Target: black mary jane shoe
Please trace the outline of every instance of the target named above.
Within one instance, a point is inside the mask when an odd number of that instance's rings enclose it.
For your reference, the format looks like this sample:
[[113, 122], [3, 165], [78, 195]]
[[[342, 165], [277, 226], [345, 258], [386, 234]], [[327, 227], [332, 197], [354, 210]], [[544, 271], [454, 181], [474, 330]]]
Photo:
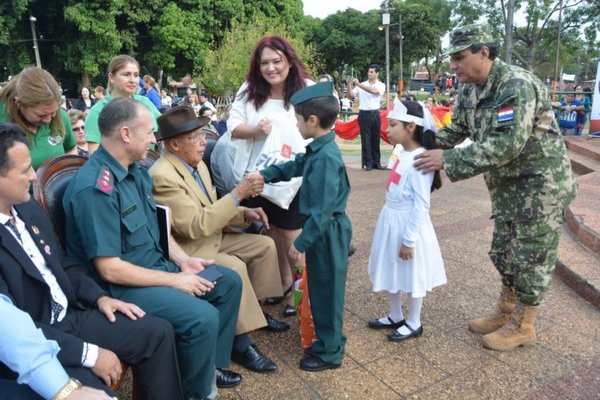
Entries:
[[315, 372], [322, 371], [328, 369], [335, 369], [340, 367], [342, 363], [336, 364], [338, 363], [329, 363], [324, 361], [320, 358], [316, 356], [312, 355], [305, 355], [305, 357], [301, 360], [299, 365], [300, 369], [311, 372]]
[[230, 388], [238, 385], [242, 382], [243, 378], [241, 375], [235, 372], [228, 370], [217, 368], [216, 371], [216, 384], [218, 388]]
[[292, 317], [296, 315], [296, 309], [295, 307], [287, 304], [282, 313], [285, 318], [287, 318]]
[[398, 322], [394, 322], [389, 316], [387, 318], [389, 322], [390, 323], [383, 323], [378, 319], [373, 319], [368, 321], [368, 327], [372, 329], [396, 329], [406, 324], [404, 319]]
[[286, 331], [290, 329], [290, 325], [288, 323], [281, 321], [277, 320], [267, 313], [264, 313], [265, 318], [267, 322], [267, 326], [262, 329], [264, 329], [271, 332], [281, 332]]
[[393, 332], [388, 333], [387, 337], [389, 341], [399, 342], [413, 337], [417, 337], [422, 335], [423, 333], [423, 328], [421, 325], [419, 328], [415, 329], [411, 328], [410, 325], [406, 324], [404, 326], [411, 332], [408, 334], [401, 334], [396, 330], [391, 331]]
[[267, 373], [277, 371], [277, 365], [260, 351], [255, 344], [251, 344], [245, 352], [232, 351], [231, 360], [244, 367], [252, 371], [260, 373]]

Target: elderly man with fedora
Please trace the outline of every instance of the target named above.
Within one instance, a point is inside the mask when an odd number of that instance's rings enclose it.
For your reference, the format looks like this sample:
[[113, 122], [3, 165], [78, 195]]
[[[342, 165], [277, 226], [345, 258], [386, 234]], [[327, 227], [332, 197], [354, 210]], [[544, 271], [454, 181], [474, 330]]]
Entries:
[[67, 253], [82, 265], [88, 265], [107, 285], [109, 291], [114, 297], [136, 304], [149, 313], [163, 318], [170, 322], [175, 331], [177, 352], [184, 394], [187, 399], [204, 399], [217, 394], [213, 383], [220, 387], [235, 386], [243, 379], [239, 374], [224, 369], [230, 364], [230, 358], [241, 293], [241, 281], [238, 274], [226, 268], [216, 266], [222, 277], [214, 283], [196, 275], [212, 262], [188, 254], [170, 236], [168, 257], [162, 250], [155, 202], [151, 191], [152, 183], [147, 171], [138, 161], [145, 159], [150, 145], [156, 142], [151, 114], [145, 105], [127, 97], [111, 100], [99, 114], [98, 123], [102, 138], [100, 147], [81, 168], [69, 184], [63, 200], [66, 218]]
[[208, 117], [197, 117], [191, 108], [182, 106], [169, 110], [158, 119], [159, 130], [157, 139], [164, 141], [165, 151], [149, 171], [153, 182], [153, 193], [157, 203], [169, 206], [171, 210], [171, 231], [176, 240], [188, 254], [203, 258], [214, 259], [216, 263], [231, 268], [242, 277], [242, 297], [232, 355], [232, 360], [255, 372], [273, 372], [278, 367], [252, 343], [247, 333], [263, 327], [271, 331], [281, 331], [289, 329], [289, 325], [276, 320], [261, 310], [259, 301], [268, 297], [281, 296], [276, 248], [272, 239], [266, 236], [236, 232], [230, 227], [247, 227], [251, 221], [261, 221], [268, 228], [267, 217], [261, 208], [246, 208], [238, 206], [241, 201], [262, 191], [263, 185], [262, 180], [255, 181], [245, 178], [228, 194], [218, 199], [207, 168], [202, 160], [206, 142], [202, 127], [211, 121]]
[[[546, 85], [530, 72], [518, 67], [506, 64], [497, 58], [499, 46], [491, 36], [489, 26], [482, 24], [472, 24], [453, 29], [450, 36], [450, 47], [445, 53], [450, 56], [450, 66], [461, 82], [457, 106], [454, 112], [451, 125], [440, 130], [436, 135], [437, 143], [446, 150], [429, 150], [417, 156], [416, 168], [428, 171], [444, 169], [450, 181], [466, 179], [483, 173], [491, 197], [494, 232], [489, 255], [500, 275], [502, 284], [501, 295], [496, 312], [488, 317], [470, 320], [469, 330], [483, 335], [484, 347], [500, 351], [534, 343], [536, 339], [535, 321], [544, 295], [550, 287], [565, 210], [576, 194], [576, 187], [563, 139], [555, 119]], [[464, 148], [452, 147], [469, 137], [474, 143]]]

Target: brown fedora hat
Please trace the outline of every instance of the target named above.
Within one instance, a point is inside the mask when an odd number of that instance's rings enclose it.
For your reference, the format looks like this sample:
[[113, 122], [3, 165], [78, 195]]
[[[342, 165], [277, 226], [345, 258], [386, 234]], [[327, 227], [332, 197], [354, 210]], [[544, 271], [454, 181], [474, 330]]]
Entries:
[[167, 111], [157, 119], [159, 129], [156, 136], [157, 140], [163, 140], [174, 137], [181, 134], [195, 130], [204, 126], [211, 121], [209, 117], [197, 117], [194, 111], [191, 107], [183, 106], [178, 106]]

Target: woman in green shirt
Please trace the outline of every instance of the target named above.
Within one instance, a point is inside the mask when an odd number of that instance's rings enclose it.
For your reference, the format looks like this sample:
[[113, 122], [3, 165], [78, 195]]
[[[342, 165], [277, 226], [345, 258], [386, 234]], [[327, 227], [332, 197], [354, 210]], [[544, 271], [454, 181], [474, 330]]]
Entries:
[[161, 114], [151, 101], [147, 97], [136, 94], [140, 88], [138, 84], [140, 67], [138, 62], [132, 57], [128, 55], [117, 55], [111, 60], [108, 66], [108, 87], [109, 91], [104, 98], [97, 102], [90, 110], [85, 123], [86, 140], [88, 144], [88, 150], [90, 155], [97, 149], [101, 141], [101, 136], [98, 125], [98, 116], [107, 103], [114, 98], [123, 97], [130, 97], [144, 104], [149, 110], [154, 119], [154, 131], [158, 130], [156, 120]]
[[30, 143], [30, 152], [33, 168], [37, 169], [46, 160], [66, 154], [77, 154], [76, 142], [67, 113], [60, 107], [61, 101], [61, 89], [51, 74], [42, 68], [28, 67], [11, 79], [5, 87], [0, 90], [0, 122], [9, 122], [17, 124], [28, 136]]

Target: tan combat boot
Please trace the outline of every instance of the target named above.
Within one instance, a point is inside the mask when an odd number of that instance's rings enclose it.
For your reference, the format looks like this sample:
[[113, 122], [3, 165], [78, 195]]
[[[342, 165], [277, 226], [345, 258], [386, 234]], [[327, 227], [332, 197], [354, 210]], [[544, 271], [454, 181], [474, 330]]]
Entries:
[[540, 306], [534, 306], [519, 304], [518, 309], [510, 322], [500, 329], [488, 334], [483, 337], [483, 343], [484, 347], [494, 350], [503, 351], [510, 350], [522, 345], [528, 345], [536, 342], [535, 322]]
[[506, 286], [503, 286], [501, 295], [499, 300], [497, 313], [484, 318], [477, 319], [469, 321], [468, 326], [470, 331], [481, 334], [487, 334], [495, 331], [505, 325], [505, 324], [510, 318], [517, 303], [517, 295]]

